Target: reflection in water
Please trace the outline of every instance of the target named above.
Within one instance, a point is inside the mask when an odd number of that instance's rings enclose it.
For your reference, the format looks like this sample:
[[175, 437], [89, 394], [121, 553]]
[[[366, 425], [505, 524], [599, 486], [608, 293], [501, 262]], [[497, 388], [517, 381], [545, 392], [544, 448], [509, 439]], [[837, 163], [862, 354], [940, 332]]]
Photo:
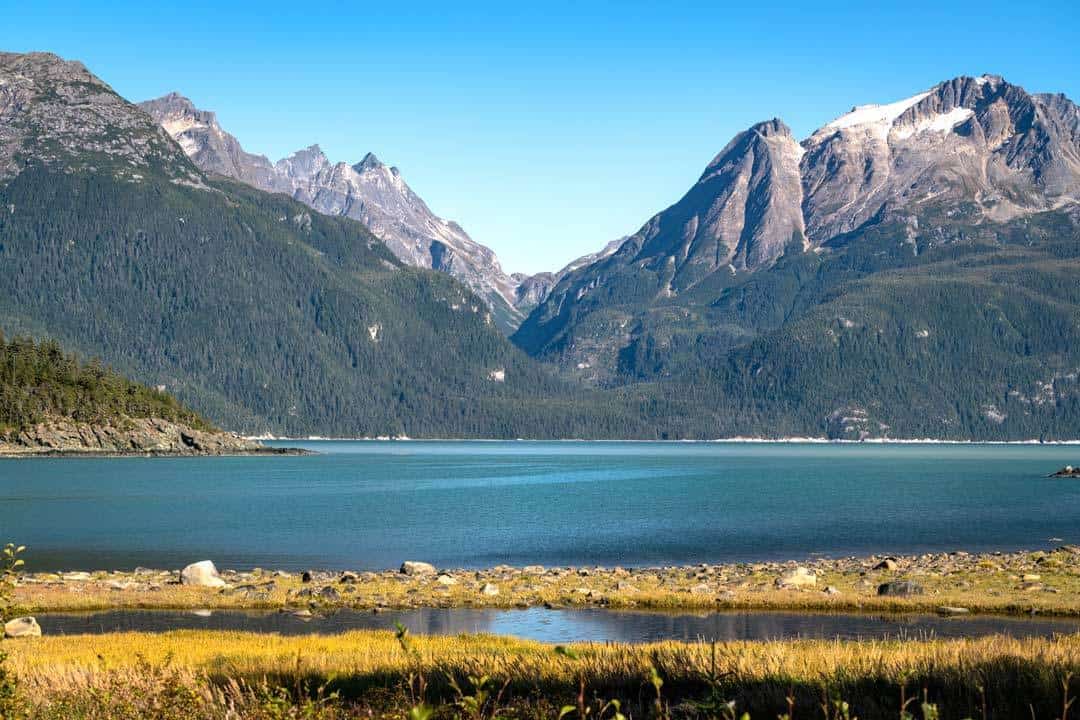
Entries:
[[600, 610], [552, 610], [538, 608], [523, 610], [467, 609], [425, 609], [377, 613], [343, 609], [324, 616], [302, 618], [286, 613], [227, 611], [206, 612], [142, 611], [114, 611], [84, 614], [49, 614], [36, 616], [46, 635], [87, 634], [127, 631], [162, 632], [180, 629], [232, 630], [290, 635], [339, 633], [359, 629], [390, 629], [399, 621], [414, 634], [447, 635], [484, 633], [514, 636], [546, 642], [643, 642], [663, 640], [761, 640], [798, 638], [837, 639], [873, 639], [907, 637], [974, 637], [997, 634], [1019, 637], [1047, 637], [1080, 632], [1080, 620], [989, 616], [945, 618], [929, 615], [865, 615], [777, 613], [773, 612], [686, 614]]

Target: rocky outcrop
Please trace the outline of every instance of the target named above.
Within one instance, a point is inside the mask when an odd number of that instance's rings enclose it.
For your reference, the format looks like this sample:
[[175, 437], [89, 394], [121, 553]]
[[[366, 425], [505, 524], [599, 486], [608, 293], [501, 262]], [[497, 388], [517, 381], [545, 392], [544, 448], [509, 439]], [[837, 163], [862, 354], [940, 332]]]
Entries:
[[123, 420], [97, 424], [78, 422], [68, 419], [55, 419], [11, 432], [6, 439], [0, 439], [0, 456], [56, 454], [155, 455], [215, 455], [250, 454], [279, 451], [231, 433], [196, 429], [165, 420], [149, 418], [128, 418]]

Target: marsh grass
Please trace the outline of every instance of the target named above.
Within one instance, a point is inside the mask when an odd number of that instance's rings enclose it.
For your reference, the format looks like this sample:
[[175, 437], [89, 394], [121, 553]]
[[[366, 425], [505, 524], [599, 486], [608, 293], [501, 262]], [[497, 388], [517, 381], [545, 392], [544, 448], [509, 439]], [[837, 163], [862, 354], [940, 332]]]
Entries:
[[[940, 718], [980, 717], [981, 707], [993, 709], [989, 717], [1063, 718], [1063, 683], [1080, 672], [1080, 635], [1049, 639], [986, 638], [969, 640], [817, 641], [571, 645], [559, 651], [546, 644], [491, 636], [422, 637], [403, 639], [393, 632], [353, 632], [335, 636], [286, 637], [224, 632], [181, 631], [157, 635], [133, 633], [45, 638], [8, 644], [10, 670], [17, 676], [30, 718], [237, 718], [302, 717], [321, 718], [418, 715], [410, 720], [446, 717], [492, 720], [496, 717], [601, 717], [724, 717], [726, 712], [749, 712], [755, 717], [823, 717], [823, 703], [831, 715], [843, 712], [833, 701], [846, 702], [849, 714], [867, 720], [898, 717], [905, 700], [918, 719], [922, 702], [939, 707]], [[177, 708], [153, 716], [154, 703]]]

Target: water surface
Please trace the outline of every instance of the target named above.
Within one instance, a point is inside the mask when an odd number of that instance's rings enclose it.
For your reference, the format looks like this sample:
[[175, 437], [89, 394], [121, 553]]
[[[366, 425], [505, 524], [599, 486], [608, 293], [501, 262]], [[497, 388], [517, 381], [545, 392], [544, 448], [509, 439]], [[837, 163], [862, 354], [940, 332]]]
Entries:
[[380, 569], [418, 558], [446, 568], [512, 564], [639, 566], [930, 551], [1038, 549], [1080, 540], [1080, 481], [1045, 477], [1064, 464], [1080, 465], [1080, 446], [552, 442], [341, 442], [300, 442], [322, 454], [302, 457], [25, 459], [0, 461], [0, 537], [27, 544], [29, 569], [131, 569], [139, 565], [171, 569], [207, 557], [223, 568]]
[[1080, 620], [989, 616], [945, 618], [931, 615], [864, 615], [767, 612], [687, 614], [617, 611], [598, 609], [552, 610], [538, 608], [525, 610], [467, 609], [422, 609], [374, 614], [369, 611], [344, 610], [306, 620], [284, 613], [221, 611], [199, 613], [164, 611], [115, 611], [85, 614], [49, 614], [36, 616], [46, 635], [79, 634], [134, 631], [159, 632], [181, 629], [230, 630], [288, 635], [333, 634], [359, 629], [392, 630], [399, 621], [415, 634], [449, 635], [484, 633], [513, 636], [545, 642], [617, 642], [636, 643], [665, 640], [698, 641], [805, 639], [868, 639], [976, 637], [998, 634], [1020, 637], [1043, 637], [1080, 632]]

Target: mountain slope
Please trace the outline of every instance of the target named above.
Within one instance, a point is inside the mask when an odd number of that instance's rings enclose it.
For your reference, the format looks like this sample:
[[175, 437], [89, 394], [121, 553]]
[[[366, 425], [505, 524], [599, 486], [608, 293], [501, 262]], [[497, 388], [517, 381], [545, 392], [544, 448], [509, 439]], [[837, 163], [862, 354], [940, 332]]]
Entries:
[[859, 107], [814, 133], [798, 149], [777, 120], [755, 126], [732, 140], [679, 202], [655, 216], [612, 255], [566, 274], [512, 338], [519, 346], [585, 380], [611, 387], [651, 387], [688, 403], [698, 396], [721, 419], [716, 434], [741, 434], [762, 424], [790, 434], [994, 437], [1080, 436], [1076, 406], [1080, 306], [1069, 283], [1080, 251], [1078, 108], [1062, 96], [1032, 95], [997, 77], [952, 80], [898, 104]]
[[45, 54], [0, 55], [5, 172], [0, 184], [0, 324], [10, 332], [54, 338], [82, 356], [100, 357], [117, 370], [151, 385], [161, 385], [215, 421], [237, 430], [283, 434], [539, 437], [563, 437], [652, 432], [623, 404], [557, 380], [507, 342], [476, 295], [447, 275], [406, 267], [357, 221], [318, 214], [282, 195], [270, 195], [239, 183], [205, 176], [161, 128], [80, 66]]
[[473, 241], [459, 225], [436, 216], [406, 183], [397, 168], [385, 166], [371, 152], [355, 165], [331, 162], [316, 144], [276, 162], [245, 152], [236, 138], [222, 129], [213, 113], [197, 109], [191, 101], [175, 92], [140, 104], [142, 108], [174, 138], [200, 169], [247, 183], [265, 191], [285, 193], [323, 214], [345, 216], [361, 221], [406, 264], [441, 271], [459, 279], [478, 293], [491, 309], [498, 324], [508, 330], [516, 327], [525, 316], [516, 306], [515, 290], [518, 283], [505, 274], [492, 250]]

